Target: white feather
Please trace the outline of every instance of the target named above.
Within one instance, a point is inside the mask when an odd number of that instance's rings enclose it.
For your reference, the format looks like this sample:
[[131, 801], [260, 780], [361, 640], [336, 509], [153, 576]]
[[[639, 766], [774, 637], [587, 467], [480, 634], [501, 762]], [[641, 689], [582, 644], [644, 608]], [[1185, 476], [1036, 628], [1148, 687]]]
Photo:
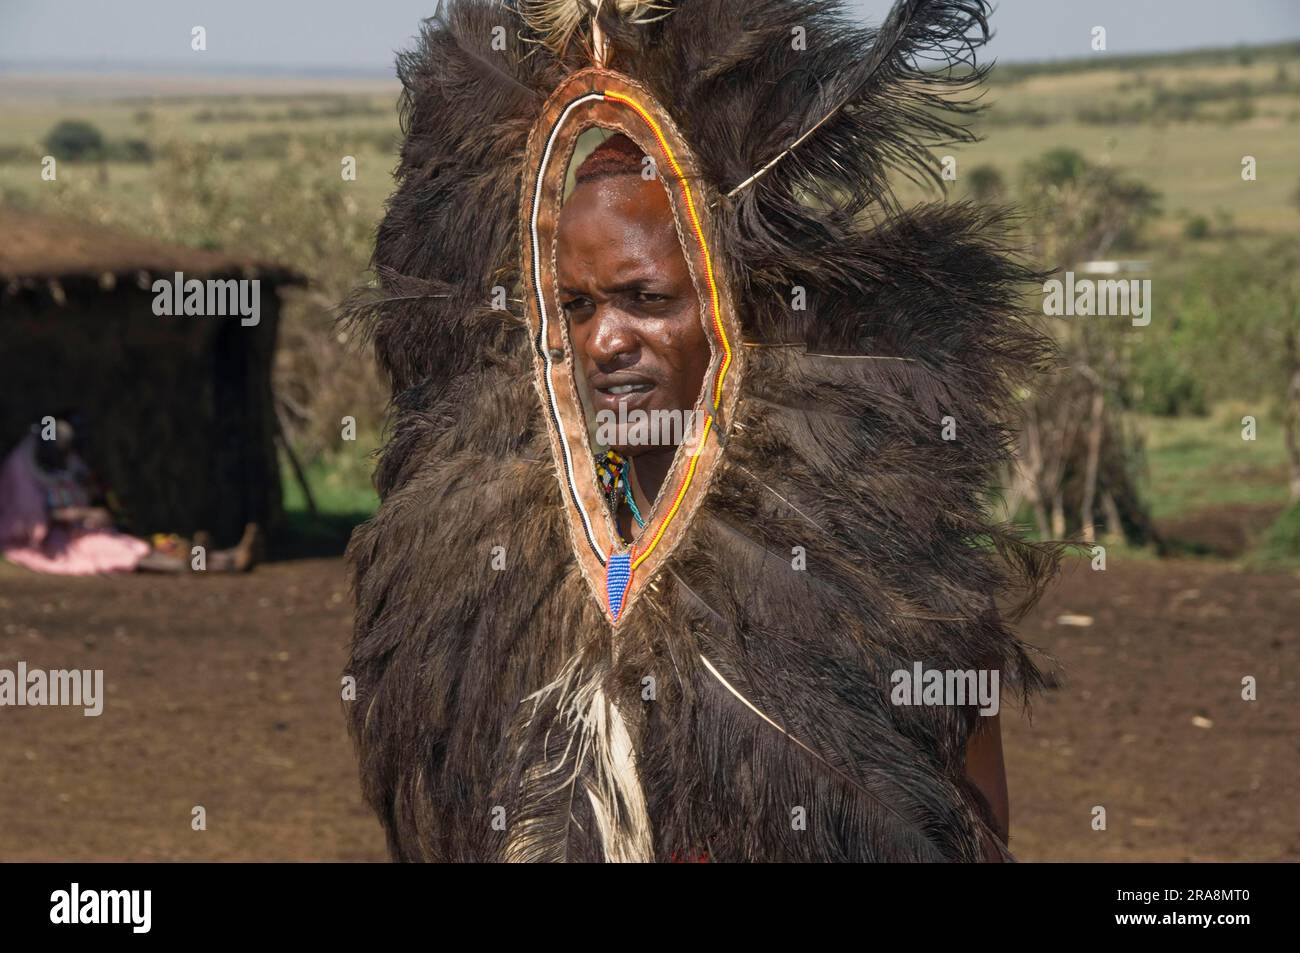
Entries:
[[[670, 5], [659, 0], [522, 0], [521, 14], [531, 29], [541, 35], [541, 42], [552, 50], [559, 51], [563, 49], [584, 21], [591, 19], [594, 35], [599, 32], [595, 27], [595, 12], [603, 7], [615, 9], [622, 19], [635, 24], [648, 23], [667, 15], [671, 10]], [[597, 59], [603, 59], [603, 50], [597, 49]], [[603, 47], [603, 43], [597, 42], [596, 47]], [[656, 16], [655, 11], [664, 11]]]
[[602, 839], [606, 862], [651, 862], [653, 857], [648, 810], [639, 778], [633, 743], [621, 713], [614, 702], [607, 700], [602, 689], [596, 689], [587, 717], [592, 724], [592, 734], [597, 740], [594, 752], [596, 766], [595, 777], [585, 783]]
[[[572, 803], [565, 793], [580, 785], [592, 807], [607, 862], [652, 862], [653, 844], [647, 805], [639, 777], [635, 746], [623, 715], [601, 686], [606, 673], [601, 666], [580, 682], [579, 663], [576, 655], [552, 682], [523, 700], [534, 704], [533, 717], [544, 703], [556, 705], [557, 718], [546, 731], [563, 730], [570, 732], [563, 751], [557, 759], [532, 766], [527, 775], [525, 788], [540, 792], [541, 799], [559, 796]], [[534, 803], [521, 812], [534, 820], [512, 824], [505, 851], [506, 861], [526, 861], [563, 853], [563, 845], [540, 843], [548, 836], [541, 827], [543, 812], [533, 811]], [[560, 780], [553, 787], [544, 783], [546, 777], [559, 774]]]

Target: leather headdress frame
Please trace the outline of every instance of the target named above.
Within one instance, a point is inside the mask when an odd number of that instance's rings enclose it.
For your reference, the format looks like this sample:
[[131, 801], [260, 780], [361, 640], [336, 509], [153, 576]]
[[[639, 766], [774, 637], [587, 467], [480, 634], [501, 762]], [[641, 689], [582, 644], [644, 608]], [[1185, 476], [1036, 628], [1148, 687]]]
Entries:
[[[668, 114], [641, 85], [621, 74], [597, 66], [573, 73], [551, 94], [529, 136], [521, 193], [520, 232], [526, 311], [534, 342], [535, 383], [544, 406], [557, 477], [561, 484], [575, 557], [595, 596], [614, 625], [622, 621], [684, 535], [714, 475], [740, 387], [739, 327], [722, 264], [711, 251], [713, 232], [708, 203], [715, 197], [700, 177], [693, 155]], [[573, 351], [556, 281], [557, 224], [568, 170], [579, 135], [593, 126], [624, 134], [653, 159], [658, 178], [667, 191], [679, 239], [700, 304], [700, 314], [713, 355], [696, 408], [706, 423], [692, 444], [680, 446], [644, 530], [630, 546], [621, 539], [597, 483], [577, 376], [581, 373]]]

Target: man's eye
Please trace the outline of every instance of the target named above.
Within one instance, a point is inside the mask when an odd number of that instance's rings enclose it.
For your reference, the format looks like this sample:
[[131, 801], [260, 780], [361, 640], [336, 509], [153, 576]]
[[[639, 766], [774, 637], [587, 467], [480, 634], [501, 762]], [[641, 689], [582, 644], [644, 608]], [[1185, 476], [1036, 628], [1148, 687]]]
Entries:
[[583, 310], [589, 307], [590, 303], [589, 299], [579, 297], [562, 301], [562, 308], [567, 313]]
[[668, 296], [650, 292], [638, 292], [636, 296], [637, 300], [644, 303], [653, 303], [667, 300]]

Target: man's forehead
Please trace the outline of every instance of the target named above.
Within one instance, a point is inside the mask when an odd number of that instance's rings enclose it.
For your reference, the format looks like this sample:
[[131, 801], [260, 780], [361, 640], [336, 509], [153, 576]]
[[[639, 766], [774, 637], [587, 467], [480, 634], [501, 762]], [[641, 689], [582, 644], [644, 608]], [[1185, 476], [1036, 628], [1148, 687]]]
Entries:
[[566, 228], [562, 228], [556, 258], [558, 277], [562, 283], [575, 281], [584, 276], [598, 278], [602, 284], [615, 285], [654, 278], [684, 259], [672, 220], [634, 219], [615, 214], [575, 220]]
[[654, 180], [645, 180], [633, 175], [617, 175], [583, 182], [573, 191], [560, 211], [561, 240], [581, 239], [583, 230], [602, 233], [639, 231], [659, 239], [672, 235], [675, 241], [675, 226], [670, 203], [661, 184]]
[[595, 203], [629, 207], [650, 205], [657, 209], [662, 208], [667, 210], [669, 206], [666, 193], [661, 182], [654, 178], [647, 179], [636, 173], [623, 172], [603, 175], [577, 183], [562, 206], [562, 210], [574, 204], [587, 205]]

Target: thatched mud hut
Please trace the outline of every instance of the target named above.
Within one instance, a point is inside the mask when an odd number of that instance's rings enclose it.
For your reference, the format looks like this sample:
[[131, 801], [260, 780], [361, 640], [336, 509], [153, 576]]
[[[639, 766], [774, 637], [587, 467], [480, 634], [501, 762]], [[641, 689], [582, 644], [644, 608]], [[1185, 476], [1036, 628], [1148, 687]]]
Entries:
[[[243, 523], [254, 520], [273, 530], [282, 513], [271, 376], [279, 309], [279, 287], [303, 283], [293, 271], [235, 254], [178, 247], [93, 226], [0, 208], [0, 456], [16, 443], [35, 420], [77, 407], [86, 416], [87, 459], [122, 503], [134, 533], [211, 531], [219, 541], [237, 538]], [[216, 290], [188, 309], [159, 302], [180, 274], [192, 290]], [[256, 316], [222, 305], [222, 294], [249, 296], [256, 291]]]

